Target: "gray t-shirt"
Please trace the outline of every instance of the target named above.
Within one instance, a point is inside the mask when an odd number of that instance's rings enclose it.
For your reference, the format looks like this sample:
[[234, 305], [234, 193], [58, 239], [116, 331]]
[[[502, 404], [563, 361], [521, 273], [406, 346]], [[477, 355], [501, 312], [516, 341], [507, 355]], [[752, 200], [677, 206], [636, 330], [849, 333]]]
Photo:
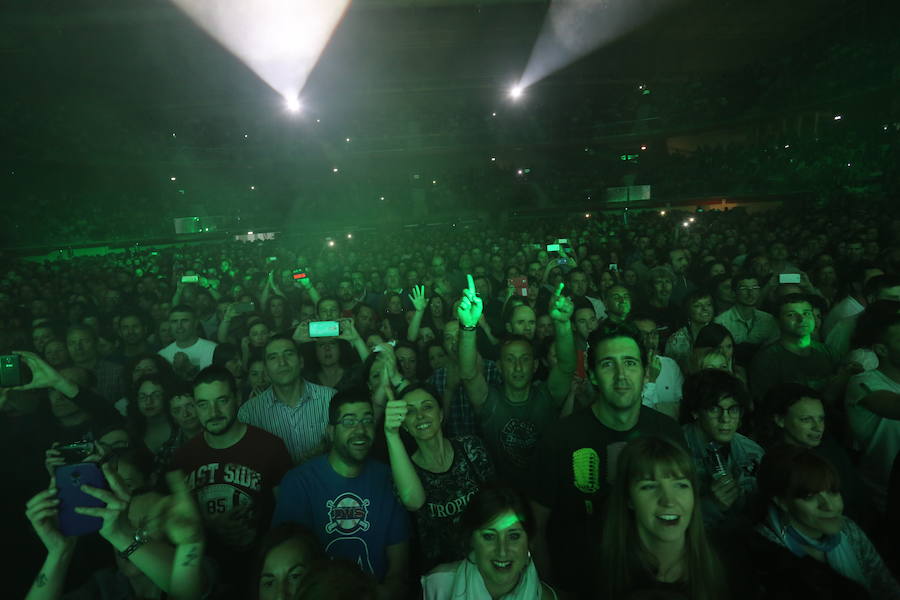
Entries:
[[502, 388], [490, 387], [486, 402], [478, 416], [483, 440], [493, 459], [499, 479], [521, 489], [526, 489], [533, 474], [533, 454], [545, 430], [559, 419], [559, 412], [545, 382], [538, 382], [531, 387], [527, 401], [520, 403], [510, 402], [506, 397]]

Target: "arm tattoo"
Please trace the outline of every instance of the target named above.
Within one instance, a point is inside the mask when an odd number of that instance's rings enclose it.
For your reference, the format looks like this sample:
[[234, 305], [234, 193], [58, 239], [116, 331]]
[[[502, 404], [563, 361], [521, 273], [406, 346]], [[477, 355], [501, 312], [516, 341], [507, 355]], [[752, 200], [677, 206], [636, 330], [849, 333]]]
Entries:
[[40, 588], [44, 587], [47, 583], [47, 576], [43, 573], [39, 573], [34, 583], [35, 587]]
[[198, 558], [198, 554], [197, 547], [195, 546], [190, 548], [187, 555], [184, 559], [182, 563], [182, 567], [187, 567], [191, 566], [196, 562]]

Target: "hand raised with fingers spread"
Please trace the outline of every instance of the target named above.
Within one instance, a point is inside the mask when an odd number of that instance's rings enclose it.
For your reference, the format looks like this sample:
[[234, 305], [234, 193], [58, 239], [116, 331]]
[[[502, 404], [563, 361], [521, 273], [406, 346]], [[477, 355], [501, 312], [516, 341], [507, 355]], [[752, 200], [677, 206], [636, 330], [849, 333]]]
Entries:
[[466, 327], [473, 327], [477, 325], [482, 314], [483, 310], [483, 302], [481, 298], [476, 295], [476, 289], [472, 275], [468, 273], [467, 278], [468, 286], [463, 292], [463, 296], [457, 309], [457, 313], [461, 326]]
[[75, 512], [79, 514], [101, 518], [103, 522], [99, 532], [102, 537], [119, 549], [117, 544], [127, 546], [130, 541], [133, 532], [128, 519], [128, 509], [132, 496], [119, 476], [112, 468], [108, 462], [102, 466], [102, 470], [110, 489], [106, 490], [86, 485], [82, 485], [81, 489], [87, 494], [104, 502], [105, 507], [76, 507]]
[[425, 296], [425, 285], [415, 285], [413, 288], [412, 293], [408, 296], [416, 312], [424, 312], [427, 305], [427, 299]]
[[556, 322], [562, 323], [567, 322], [571, 319], [574, 309], [574, 305], [571, 299], [562, 295], [564, 284], [560, 283], [554, 295], [551, 297], [549, 305], [549, 316]]

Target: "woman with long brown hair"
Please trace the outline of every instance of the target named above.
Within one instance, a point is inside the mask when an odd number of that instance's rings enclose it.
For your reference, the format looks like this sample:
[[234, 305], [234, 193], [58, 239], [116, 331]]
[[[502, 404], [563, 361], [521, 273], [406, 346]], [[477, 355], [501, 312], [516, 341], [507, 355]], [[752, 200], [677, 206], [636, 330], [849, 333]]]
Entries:
[[649, 591], [679, 594], [692, 600], [720, 600], [730, 597], [719, 558], [707, 539], [701, 515], [693, 462], [686, 451], [669, 440], [655, 437], [641, 437], [629, 442], [619, 457], [615, 481], [607, 505], [605, 525], [601, 543], [601, 578], [599, 586], [604, 593], [600, 597], [618, 600]]

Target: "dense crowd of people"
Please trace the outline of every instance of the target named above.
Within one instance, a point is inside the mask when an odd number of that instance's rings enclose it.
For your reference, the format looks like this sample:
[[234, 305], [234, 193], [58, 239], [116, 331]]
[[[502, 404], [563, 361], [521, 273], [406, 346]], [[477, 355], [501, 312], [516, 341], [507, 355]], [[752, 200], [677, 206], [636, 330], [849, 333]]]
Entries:
[[836, 206], [686, 214], [596, 214], [501, 230], [480, 226], [373, 232], [330, 245], [307, 239], [181, 246], [44, 262], [7, 261], [0, 276], [3, 442], [10, 461], [4, 504], [16, 550], [8, 559], [11, 591], [37, 598], [639, 598], [900, 598], [896, 545], [900, 439], [900, 220], [891, 218], [887, 200], [850, 209]]

